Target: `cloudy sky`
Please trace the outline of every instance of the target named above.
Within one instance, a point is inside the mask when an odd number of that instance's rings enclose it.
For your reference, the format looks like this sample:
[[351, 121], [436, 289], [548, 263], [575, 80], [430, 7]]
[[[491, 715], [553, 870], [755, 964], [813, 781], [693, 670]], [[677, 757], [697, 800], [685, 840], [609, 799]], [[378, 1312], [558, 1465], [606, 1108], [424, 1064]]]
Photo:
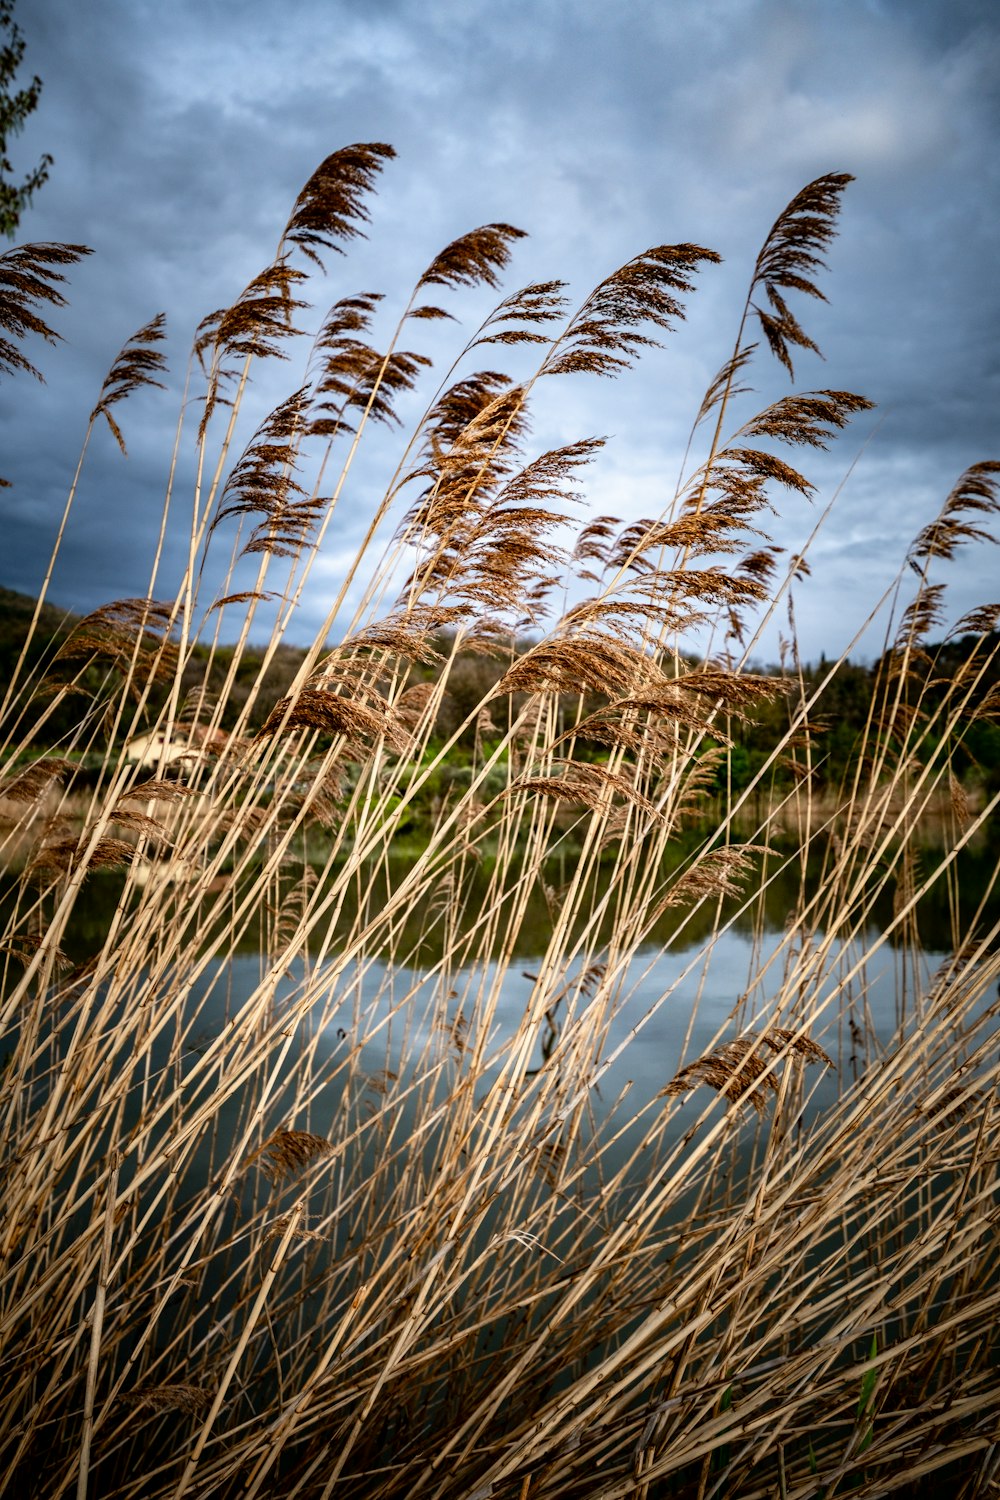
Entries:
[[[396, 309], [440, 246], [481, 222], [506, 221], [524, 228], [505, 286], [560, 277], [579, 300], [604, 275], [648, 245], [691, 240], [719, 251], [725, 264], [704, 268], [684, 326], [616, 383], [573, 378], [550, 383], [533, 432], [538, 448], [600, 433], [611, 441], [586, 478], [594, 509], [627, 518], [655, 514], [671, 500], [691, 422], [707, 382], [731, 350], [755, 253], [777, 213], [804, 183], [827, 171], [854, 173], [822, 284], [830, 300], [797, 309], [826, 359], [804, 354], [795, 367], [798, 387], [857, 390], [878, 406], [806, 469], [819, 488], [816, 504], [783, 503], [773, 533], [790, 551], [801, 547], [827, 499], [838, 497], [810, 552], [813, 577], [796, 592], [796, 618], [806, 657], [843, 650], [896, 570], [906, 546], [969, 463], [1000, 456], [1000, 277], [996, 276], [1000, 162], [1000, 18], [993, 0], [481, 0], [290, 0], [282, 9], [252, 0], [19, 0], [15, 12], [28, 46], [22, 75], [42, 76], [42, 102], [11, 153], [23, 172], [46, 150], [55, 158], [49, 181], [22, 220], [20, 239], [84, 242], [95, 254], [71, 272], [68, 307], [53, 315], [63, 343], [27, 349], [46, 379], [5, 381], [0, 418], [2, 461], [0, 584], [36, 593], [89, 413], [107, 368], [128, 335], [159, 311], [168, 314], [171, 389], [144, 393], [118, 409], [131, 455], [123, 461], [107, 432], [97, 433], [82, 474], [77, 509], [52, 586], [52, 599], [76, 610], [145, 591], [172, 448], [181, 381], [193, 331], [203, 314], [229, 303], [269, 260], [298, 189], [327, 153], [354, 141], [389, 141], [399, 154], [383, 173], [369, 231], [312, 291], [312, 327], [335, 297], [375, 289]], [[322, 618], [352, 543], [363, 530], [399, 444], [379, 429], [353, 475], [295, 631], [304, 640]], [[1000, 595], [1000, 553], [986, 547], [950, 566], [952, 616]], [[257, 375], [248, 421], [302, 381], [295, 363]], [[761, 403], [784, 390], [779, 369], [762, 361], [753, 378]], [[448, 359], [437, 325], [416, 325], [411, 344]], [[472, 294], [451, 298], [448, 308], [473, 327], [485, 304]], [[182, 565], [180, 533], [169, 537], [159, 596]], [[180, 448], [178, 494], [191, 485], [194, 441], [186, 434]], [[874, 655], [882, 639], [869, 635], [853, 654]], [[773, 626], [760, 655], [777, 655]]]

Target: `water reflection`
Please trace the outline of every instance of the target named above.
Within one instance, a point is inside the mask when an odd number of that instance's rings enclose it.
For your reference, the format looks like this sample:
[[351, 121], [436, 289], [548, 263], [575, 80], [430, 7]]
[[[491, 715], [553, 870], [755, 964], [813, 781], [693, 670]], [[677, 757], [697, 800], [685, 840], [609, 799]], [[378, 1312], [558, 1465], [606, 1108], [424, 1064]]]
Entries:
[[[746, 910], [733, 900], [681, 911], [671, 907], [651, 926], [647, 940], [615, 978], [614, 1012], [605, 1039], [605, 1054], [622, 1051], [599, 1085], [609, 1100], [628, 1089], [633, 1114], [654, 1099], [684, 1063], [711, 1049], [721, 1038], [758, 1026], [799, 952], [788, 918], [818, 891], [824, 852], [818, 848], [804, 865], [792, 846], [772, 846], [775, 852], [762, 863], [758, 897]], [[952, 878], [938, 881], [917, 905], [907, 948], [896, 934], [882, 938], [893, 917], [894, 881], [872, 892], [864, 928], [852, 936], [835, 932], [807, 1005], [811, 1034], [838, 1060], [839, 1074], [814, 1081], [814, 1103], [821, 1106], [898, 1042], [920, 996], [931, 991], [934, 973], [954, 952], [953, 933], [968, 930], [985, 899], [979, 922], [997, 909], [995, 853], [988, 838], [961, 852]], [[274, 1003], [278, 1010], [297, 994], [310, 972], [324, 998], [320, 1034], [301, 1021], [301, 1047], [312, 1049], [319, 1075], [336, 1074], [337, 1052], [362, 1047], [361, 1066], [368, 1077], [405, 1071], [407, 1060], [431, 1047], [430, 1031], [442, 1025], [440, 975], [435, 972], [445, 957], [445, 926], [422, 906], [404, 913], [394, 932], [394, 955], [376, 949], [350, 964], [335, 963], [328, 989], [307, 948], [278, 980]], [[223, 902], [215, 933], [221, 956], [190, 994], [191, 1031], [184, 1056], [193, 1064], [254, 993], [267, 966], [268, 931], [263, 924], [249, 927], [232, 953]], [[553, 925], [553, 886], [568, 876], [565, 862], [534, 883], [513, 939], [494, 1024], [513, 1035], [524, 1016], [537, 981], [536, 965], [547, 948]], [[599, 953], [612, 939], [616, 912], [609, 901], [590, 945], [590, 974], [571, 964], [539, 1017], [527, 1078], [531, 1082], [556, 1057], [566, 1019], [564, 997], [575, 990], [584, 1001], [604, 975]], [[96, 874], [85, 882], [63, 946], [71, 963], [82, 964], [99, 951], [124, 885], [121, 876]], [[324, 952], [335, 955], [347, 934], [381, 911], [408, 871], [404, 863], [390, 862], [360, 873], [348, 890]], [[496, 973], [491, 961], [474, 969], [452, 960], [448, 982], [459, 996], [488, 992]], [[473, 867], [458, 896], [467, 927], [481, 915], [490, 888], [487, 871]], [[608, 875], [599, 871], [579, 909], [596, 912], [608, 886]], [[461, 1029], [473, 1007], [459, 1003], [449, 1020], [452, 1046], [462, 1051]], [[294, 870], [275, 890], [272, 909], [286, 905], [303, 872]], [[320, 1113], [340, 1107], [336, 1087], [318, 1093], [313, 1107]], [[695, 831], [673, 851], [679, 867], [703, 836]], [[941, 852], [930, 847], [916, 865], [934, 869]], [[625, 1046], [629, 1033], [641, 1022], [641, 1046]], [[826, 934], [813, 931], [808, 941], [822, 943]]]
[[[683, 951], [704, 946], [722, 924], [743, 935], [784, 932], [791, 915], [816, 892], [823, 874], [824, 848], [818, 844], [805, 862], [798, 857], [796, 844], [769, 839], [772, 855], [760, 861], [760, 886], [752, 910], [730, 899], [719, 909], [713, 901], [682, 912], [670, 908], [650, 927], [649, 945]], [[939, 879], [921, 898], [915, 913], [915, 934], [922, 948], [935, 954], [953, 951], [955, 933], [968, 933], [977, 915], [988, 922], [1000, 908], [996, 848], [987, 830], [958, 854], [950, 878]], [[82, 885], [62, 947], [75, 964], [99, 952], [124, 886], [124, 875], [96, 870]], [[529, 892], [523, 918], [514, 939], [512, 957], [519, 963], [534, 960], [545, 952], [553, 924], [553, 905], [572, 873], [572, 859], [554, 860]], [[346, 891], [331, 938], [333, 946], [361, 922], [382, 910], [411, 867], [409, 861], [393, 859], [361, 870]], [[413, 907], [394, 928], [394, 949], [429, 967], [441, 959], [444, 942], [444, 924], [430, 922], [424, 905]], [[479, 917], [489, 893], [489, 871], [483, 866], [471, 865], [455, 895], [467, 926]], [[879, 933], [891, 925], [897, 882], [890, 880], [870, 894], [867, 921]], [[234, 952], [259, 955], [268, 947], [268, 935], [260, 920], [242, 931]], [[679, 869], [704, 840], [703, 830], [690, 830], [673, 845], [671, 865]], [[580, 907], [583, 912], [595, 910], [608, 889], [610, 867], [592, 879]], [[304, 868], [291, 865], [274, 892], [272, 905], [285, 905], [289, 894], [302, 882]], [[914, 869], [932, 871], [942, 858], [940, 845], [915, 846]], [[16, 874], [0, 872], [0, 918], [9, 915], [16, 889]], [[612, 903], [602, 916], [597, 941], [606, 943], [612, 936], [617, 916]], [[229, 941], [225, 928], [227, 902], [222, 903], [215, 939]], [[242, 888], [225, 876], [234, 905]], [[903, 941], [897, 930], [887, 938], [894, 947]], [[316, 872], [304, 867], [311, 882]], [[978, 912], [985, 897], [986, 913]]]

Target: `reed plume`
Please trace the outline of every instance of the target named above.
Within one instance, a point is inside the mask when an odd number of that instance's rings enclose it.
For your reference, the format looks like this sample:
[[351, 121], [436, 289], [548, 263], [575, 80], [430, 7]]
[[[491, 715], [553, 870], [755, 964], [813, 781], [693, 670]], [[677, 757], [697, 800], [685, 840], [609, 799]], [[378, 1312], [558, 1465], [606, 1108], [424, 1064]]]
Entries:
[[[399, 301], [395, 333], [376, 337], [379, 293], [324, 294], [323, 262], [363, 238], [387, 145], [333, 152], [299, 193], [267, 268], [196, 333], [197, 485], [169, 599], [117, 599], [45, 640], [41, 599], [3, 705], [0, 1126], [6, 1181], [0, 1212], [0, 1490], [51, 1497], [452, 1500], [873, 1494], [986, 1494], [996, 1479], [999, 926], [995, 862], [979, 857], [998, 803], [987, 760], [1000, 711], [998, 605], [978, 605], [950, 626], [943, 570], [960, 544], [983, 545], [997, 510], [997, 463], [972, 465], [902, 558], [863, 724], [842, 776], [829, 769], [844, 661], [810, 673], [799, 660], [790, 593], [809, 586], [808, 556], [782, 553], [770, 534], [771, 510], [815, 495], [807, 467], [869, 404], [851, 391], [794, 389], [747, 415], [753, 362], [773, 355], [784, 377], [815, 344], [790, 302], [813, 298], [848, 176], [809, 183], [777, 218], [753, 267], [734, 345], [694, 409], [686, 472], [659, 514], [588, 514], [586, 490], [604, 439], [533, 443], [530, 418], [541, 378], [618, 375], [674, 330], [715, 253], [692, 244], [655, 246], [609, 274], [575, 309], [561, 280], [500, 287], [522, 231], [491, 223], [449, 243]], [[3, 371], [36, 374], [19, 340], [56, 337], [44, 322], [83, 247], [32, 246], [0, 256]], [[124, 450], [119, 403], [162, 375], [156, 317], [116, 357], [92, 409]], [[431, 375], [425, 325], [457, 322], [464, 293], [500, 292], [408, 427], [399, 419]], [[255, 362], [302, 360], [290, 392], [262, 417], [246, 409]], [[782, 606], [792, 630], [783, 671], [748, 667], [761, 616]], [[356, 555], [333, 517], [356, 488], [368, 507]], [[288, 650], [308, 587], [326, 618], [301, 653]], [[935, 911], [948, 926], [947, 952], [930, 951], [926, 924]], [[265, 606], [274, 628], [262, 649], [250, 641]], [[518, 378], [491, 365], [518, 349]], [[310, 304], [330, 308], [309, 339]], [[979, 858], [982, 892], [964, 888]]]

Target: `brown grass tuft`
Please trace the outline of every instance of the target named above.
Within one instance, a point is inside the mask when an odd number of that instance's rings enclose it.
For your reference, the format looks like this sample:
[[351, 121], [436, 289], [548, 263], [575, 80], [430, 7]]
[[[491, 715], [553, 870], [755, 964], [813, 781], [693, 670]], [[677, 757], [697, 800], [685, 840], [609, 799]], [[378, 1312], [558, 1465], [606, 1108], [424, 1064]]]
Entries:
[[83, 245], [35, 243], [15, 247], [0, 253], [0, 368], [6, 374], [25, 372], [40, 380], [42, 376], [13, 341], [33, 333], [53, 345], [60, 338], [36, 312], [38, 306], [62, 307], [66, 301], [59, 288], [66, 278], [57, 267], [69, 267], [91, 251]]
[[734, 1104], [751, 1106], [759, 1115], [765, 1110], [769, 1097], [778, 1094], [778, 1083], [768, 1056], [784, 1055], [799, 1058], [805, 1063], [819, 1063], [832, 1068], [832, 1060], [824, 1050], [809, 1037], [785, 1028], [774, 1027], [762, 1034], [751, 1032], [722, 1044], [712, 1052], [683, 1067], [659, 1097], [673, 1097], [688, 1093], [701, 1083], [709, 1086]]
[[50, 790], [63, 784], [73, 770], [73, 763], [63, 758], [50, 756], [41, 756], [23, 770], [8, 779], [0, 781], [0, 798], [30, 804], [41, 801]]
[[157, 1385], [148, 1385], [131, 1392], [124, 1392], [121, 1399], [127, 1405], [134, 1408], [145, 1407], [155, 1412], [177, 1411], [190, 1415], [198, 1415], [207, 1409], [211, 1401], [211, 1392], [195, 1384], [180, 1382]]
[[300, 250], [309, 259], [322, 268], [321, 251], [343, 253], [343, 244], [361, 235], [370, 216], [365, 201], [385, 163], [395, 157], [395, 149], [383, 143], [361, 143], [342, 148], [328, 156], [311, 176], [298, 195], [282, 237], [283, 242]]
[[111, 413], [111, 407], [138, 389], [149, 386], [164, 388], [162, 381], [155, 377], [166, 369], [165, 357], [151, 346], [165, 338], [165, 315], [159, 314], [135, 333], [116, 358], [102, 388], [98, 401], [90, 416], [91, 424], [103, 415], [123, 455], [128, 453], [120, 427]]
[[298, 1173], [318, 1158], [329, 1155], [333, 1148], [327, 1139], [307, 1131], [279, 1129], [275, 1131], [251, 1158], [247, 1165], [256, 1161], [272, 1186]]

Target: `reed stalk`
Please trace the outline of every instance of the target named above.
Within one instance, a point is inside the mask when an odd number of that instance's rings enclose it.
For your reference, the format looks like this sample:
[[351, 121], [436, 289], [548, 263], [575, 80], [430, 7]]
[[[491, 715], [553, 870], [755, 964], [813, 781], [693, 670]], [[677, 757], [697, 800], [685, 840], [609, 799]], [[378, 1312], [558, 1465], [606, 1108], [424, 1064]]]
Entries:
[[[692, 244], [653, 247], [608, 276], [573, 310], [562, 282], [529, 283], [481, 320], [410, 430], [396, 431], [395, 403], [424, 380], [421, 325], [454, 316], [466, 288], [498, 289], [520, 231], [488, 224], [445, 247], [402, 300], [387, 347], [374, 342], [375, 294], [340, 297], [309, 342], [307, 292], [323, 297], [323, 258], [360, 237], [386, 145], [336, 151], [304, 186], [267, 269], [198, 331], [183, 404], [203, 380], [188, 530], [169, 598], [109, 602], [52, 646], [39, 599], [5, 703], [0, 804], [17, 857], [4, 877], [1, 1105], [7, 1176], [0, 1216], [0, 1490], [134, 1500], [198, 1497], [676, 1497], [982, 1493], [996, 1473], [1000, 909], [995, 868], [971, 910], [960, 873], [997, 815], [996, 792], [972, 800], [956, 766], [997, 708], [998, 606], [983, 606], [944, 631], [944, 567], [959, 545], [983, 545], [998, 504], [997, 463], [974, 464], [912, 543], [886, 600], [869, 602], [887, 631], [865, 729], [845, 778], [826, 781], [823, 714], [841, 662], [810, 678], [796, 655], [792, 587], [805, 586], [805, 553], [779, 577], [766, 519], [779, 498], [813, 493], [789, 454], [828, 445], [868, 403], [851, 392], [795, 388], [757, 412], [741, 382], [756, 362], [815, 350], [790, 300], [813, 297], [849, 177], [833, 173], [806, 186], [777, 218], [753, 269], [734, 348], [696, 409], [684, 476], [658, 517], [629, 522], [578, 513], [596, 439], [533, 452], [527, 418], [542, 381], [614, 377], [674, 331], [714, 253]], [[359, 453], [385, 444], [390, 474], [323, 624], [276, 697], [268, 686]], [[52, 334], [37, 315], [83, 247], [26, 247], [1, 255], [5, 329]], [[125, 452], [121, 402], [164, 378], [156, 318], [118, 355], [94, 405]], [[785, 714], [779, 740], [743, 786], [732, 774], [736, 736], [766, 715]], [[177, 422], [164, 513], [150, 529], [150, 579], [162, 588], [182, 469]], [[755, 630], [781, 606], [790, 616], [789, 670], [750, 670]], [[252, 410], [260, 364], [302, 359], [302, 382], [264, 418]], [[923, 914], [942, 891], [952, 910], [950, 954], [924, 950]], [[748, 933], [746, 969], [718, 1007], [720, 954]], [[69, 548], [84, 488], [84, 455], [54, 547]], [[79, 719], [55, 745], [50, 729], [83, 686]], [[251, 646], [258, 609], [277, 603], [270, 642]], [[664, 1052], [658, 1089], [635, 1084], [655, 1048]], [[528, 371], [516, 379], [489, 367], [511, 350]], [[933, 849], [923, 829], [946, 806], [946, 836]], [[964, 642], [960, 668], [939, 669], [948, 640]], [[5, 343], [5, 373], [34, 368]]]

